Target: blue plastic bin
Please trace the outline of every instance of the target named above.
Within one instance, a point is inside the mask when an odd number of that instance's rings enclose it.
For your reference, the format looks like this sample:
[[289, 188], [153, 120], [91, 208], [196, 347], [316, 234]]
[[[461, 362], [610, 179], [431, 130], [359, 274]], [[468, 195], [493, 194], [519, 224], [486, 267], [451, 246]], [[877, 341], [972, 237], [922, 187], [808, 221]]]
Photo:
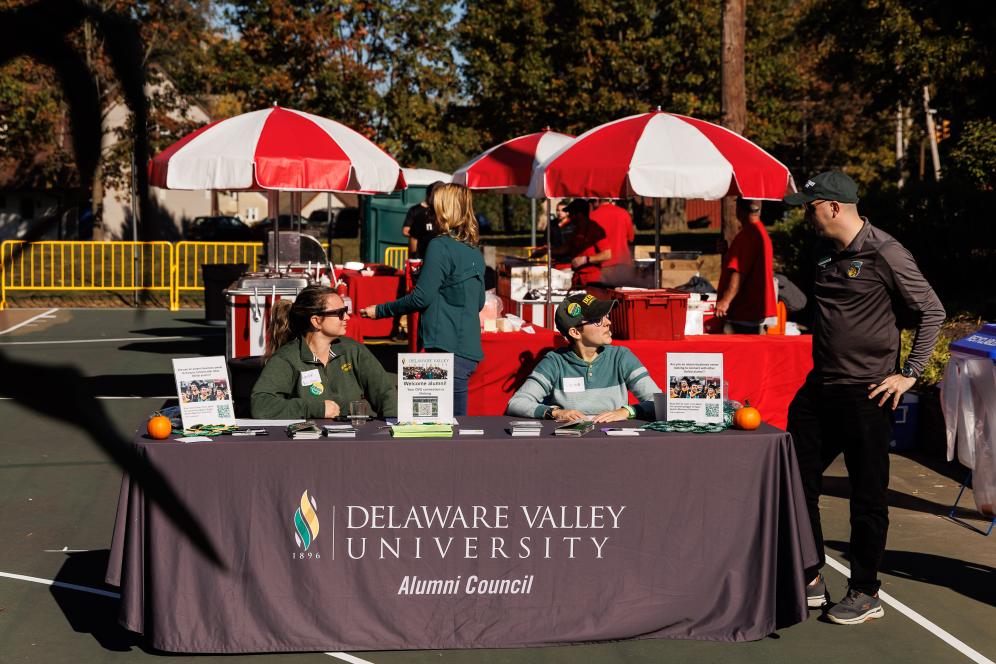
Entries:
[[894, 413], [892, 437], [889, 444], [890, 450], [898, 452], [910, 450], [916, 448], [916, 437], [919, 414], [919, 395], [912, 392], [907, 392], [903, 394], [899, 405]]

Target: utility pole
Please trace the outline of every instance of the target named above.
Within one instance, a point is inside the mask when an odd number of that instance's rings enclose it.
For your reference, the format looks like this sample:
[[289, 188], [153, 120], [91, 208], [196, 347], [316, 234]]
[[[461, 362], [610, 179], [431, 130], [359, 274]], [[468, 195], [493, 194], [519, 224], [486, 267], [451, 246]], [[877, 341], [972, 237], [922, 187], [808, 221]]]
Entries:
[[903, 132], [904, 117], [902, 101], [897, 103], [896, 124], [896, 143], [895, 147], [896, 153], [897, 183], [899, 189], [902, 189], [904, 185], [905, 148]]
[[[721, 122], [723, 126], [739, 134], [743, 134], [746, 127], [745, 56], [745, 26], [746, 0], [722, 0], [721, 103]], [[735, 199], [726, 196], [723, 200], [722, 211], [722, 233], [728, 244], [741, 229], [735, 213]]]
[[941, 179], [941, 168], [935, 130], [934, 114], [935, 110], [930, 108], [930, 97], [928, 85], [924, 85], [923, 89], [924, 109], [926, 117], [926, 125], [928, 140], [930, 145], [935, 179], [938, 183]]
[[[145, 285], [144, 278], [144, 274], [140, 273], [139, 268], [141, 263], [140, 258], [142, 248], [138, 245], [139, 235], [138, 227], [140, 222], [139, 213], [137, 185], [137, 174], [138, 166], [133, 157], [130, 164], [130, 170], [131, 198], [130, 203], [131, 207], [132, 235], [132, 258], [133, 282], [139, 284]], [[133, 291], [133, 307], [138, 309], [139, 303], [139, 291]]]

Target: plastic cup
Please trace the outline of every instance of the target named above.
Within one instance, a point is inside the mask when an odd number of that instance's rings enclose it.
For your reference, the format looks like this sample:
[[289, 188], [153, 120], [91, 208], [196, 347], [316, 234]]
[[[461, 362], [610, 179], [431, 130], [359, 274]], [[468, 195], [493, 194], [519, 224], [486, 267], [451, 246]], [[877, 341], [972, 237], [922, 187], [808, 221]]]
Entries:
[[360, 400], [350, 402], [349, 409], [349, 415], [351, 424], [355, 427], [363, 424], [371, 417], [371, 409], [369, 403], [364, 400]]

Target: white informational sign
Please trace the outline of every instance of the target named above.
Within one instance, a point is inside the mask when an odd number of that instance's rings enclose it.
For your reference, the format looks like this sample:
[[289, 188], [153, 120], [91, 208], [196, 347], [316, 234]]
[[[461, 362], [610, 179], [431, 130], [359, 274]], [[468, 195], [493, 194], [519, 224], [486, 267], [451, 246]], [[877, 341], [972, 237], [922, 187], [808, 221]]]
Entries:
[[420, 423], [453, 423], [454, 355], [450, 353], [400, 353], [398, 357], [398, 421]]
[[211, 357], [181, 358], [172, 360], [183, 425], [184, 429], [188, 429], [195, 425], [214, 424], [235, 425], [235, 421], [230, 380], [224, 356]]
[[667, 353], [667, 421], [680, 420], [690, 420], [700, 423], [723, 423], [723, 417], [723, 369], [723, 356], [719, 353]]

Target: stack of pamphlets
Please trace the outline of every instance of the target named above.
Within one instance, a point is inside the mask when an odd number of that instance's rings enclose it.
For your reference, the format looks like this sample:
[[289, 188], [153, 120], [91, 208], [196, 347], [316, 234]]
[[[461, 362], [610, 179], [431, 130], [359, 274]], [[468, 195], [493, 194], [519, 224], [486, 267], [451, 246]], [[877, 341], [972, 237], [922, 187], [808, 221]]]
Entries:
[[552, 432], [557, 436], [573, 436], [577, 437], [582, 436], [593, 430], [595, 427], [594, 423], [589, 420], [578, 420], [573, 422], [559, 426]]
[[320, 438], [322, 434], [322, 430], [316, 423], [309, 421], [305, 421], [288, 425], [286, 428], [286, 433], [289, 438], [297, 440], [312, 440]]
[[515, 437], [534, 436], [540, 436], [542, 429], [542, 422], [539, 420], [518, 420], [510, 422], [511, 435]]
[[399, 422], [391, 425], [391, 432], [393, 437], [398, 438], [453, 437], [453, 425], [449, 423], [421, 423]]
[[332, 438], [355, 438], [358, 430], [350, 424], [326, 424], [324, 427], [325, 436]]

